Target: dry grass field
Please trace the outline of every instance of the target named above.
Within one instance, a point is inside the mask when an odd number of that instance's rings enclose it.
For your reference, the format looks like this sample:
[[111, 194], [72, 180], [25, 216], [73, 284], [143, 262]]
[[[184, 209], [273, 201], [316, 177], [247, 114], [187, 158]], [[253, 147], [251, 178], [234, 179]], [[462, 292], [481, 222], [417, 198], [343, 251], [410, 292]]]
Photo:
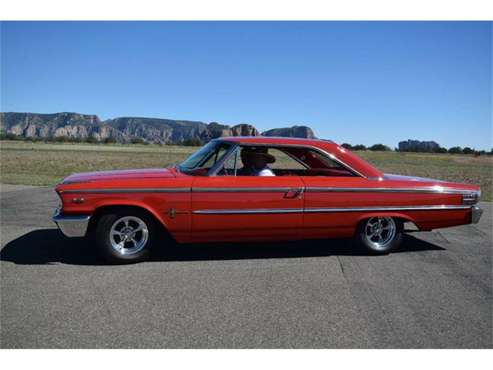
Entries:
[[[179, 146], [99, 144], [39, 143], [13, 141], [0, 141], [0, 182], [8, 184], [43, 185], [53, 185], [69, 174], [77, 172], [131, 168], [147, 168], [164, 167], [181, 161], [198, 148]], [[492, 201], [493, 163], [493, 156], [484, 156], [412, 153], [383, 152], [362, 151], [356, 153], [384, 172], [389, 173], [427, 177], [477, 184], [481, 186], [484, 200]]]

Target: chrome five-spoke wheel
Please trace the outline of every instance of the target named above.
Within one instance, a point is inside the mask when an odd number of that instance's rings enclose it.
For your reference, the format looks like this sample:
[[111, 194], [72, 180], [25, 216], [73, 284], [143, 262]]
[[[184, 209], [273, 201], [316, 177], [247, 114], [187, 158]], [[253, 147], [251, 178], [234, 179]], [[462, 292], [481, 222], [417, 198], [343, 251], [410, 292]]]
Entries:
[[126, 216], [120, 218], [114, 222], [110, 230], [110, 242], [113, 249], [118, 253], [122, 255], [127, 255], [134, 254], [142, 250], [145, 246], [148, 240], [148, 235], [149, 233], [148, 228], [144, 221], [137, 217], [133, 216]]
[[375, 249], [383, 249], [390, 242], [391, 242], [396, 232], [396, 225], [393, 219], [389, 217], [371, 217], [367, 222], [365, 228], [365, 236], [368, 242], [368, 243], [372, 243], [375, 247]]
[[103, 256], [111, 263], [126, 263], [142, 261], [148, 258], [152, 247], [159, 236], [158, 226], [152, 216], [142, 210], [129, 207], [123, 207], [102, 215], [98, 218], [95, 235], [97, 243]]
[[391, 217], [371, 217], [361, 223], [356, 236], [363, 245], [372, 252], [377, 253], [387, 253], [399, 245], [401, 238], [401, 223], [397, 220]]

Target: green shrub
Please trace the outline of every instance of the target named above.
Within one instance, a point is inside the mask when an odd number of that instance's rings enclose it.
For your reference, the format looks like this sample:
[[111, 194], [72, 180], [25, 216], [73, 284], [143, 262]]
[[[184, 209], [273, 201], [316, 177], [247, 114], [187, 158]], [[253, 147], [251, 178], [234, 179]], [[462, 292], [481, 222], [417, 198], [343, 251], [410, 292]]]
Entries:
[[387, 146], [383, 144], [375, 144], [370, 147], [369, 146], [369, 150], [374, 151], [390, 151], [391, 149]]
[[146, 143], [142, 138], [138, 138], [136, 137], [131, 139], [130, 143], [135, 144], [144, 144]]
[[433, 151], [436, 153], [447, 153], [447, 149], [443, 147], [439, 147]]
[[202, 146], [203, 144], [201, 140], [197, 138], [189, 138], [191, 139], [187, 139], [182, 142], [181, 145], [188, 146]]
[[112, 137], [107, 137], [109, 138], [105, 138], [103, 142], [106, 144], [112, 144], [117, 143], [117, 142], [116, 138]]
[[462, 154], [462, 148], [457, 146], [455, 147], [453, 147], [449, 148], [448, 153], [455, 154]]

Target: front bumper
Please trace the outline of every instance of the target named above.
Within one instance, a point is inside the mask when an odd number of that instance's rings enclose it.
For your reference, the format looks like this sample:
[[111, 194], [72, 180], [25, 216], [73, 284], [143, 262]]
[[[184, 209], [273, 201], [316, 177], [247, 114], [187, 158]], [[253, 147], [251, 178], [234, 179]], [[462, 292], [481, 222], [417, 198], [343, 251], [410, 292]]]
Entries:
[[483, 210], [478, 206], [472, 206], [471, 209], [471, 223], [474, 224], [478, 223], [480, 219], [483, 212]]
[[91, 216], [87, 215], [61, 215], [59, 209], [57, 209], [52, 219], [57, 225], [64, 235], [68, 237], [84, 237], [86, 234], [89, 222]]

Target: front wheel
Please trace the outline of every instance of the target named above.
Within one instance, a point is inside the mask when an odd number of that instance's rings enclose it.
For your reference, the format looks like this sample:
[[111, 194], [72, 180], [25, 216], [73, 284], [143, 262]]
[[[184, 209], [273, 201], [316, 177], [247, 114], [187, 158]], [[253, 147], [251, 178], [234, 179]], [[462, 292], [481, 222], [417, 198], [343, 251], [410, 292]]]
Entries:
[[402, 239], [402, 223], [400, 220], [389, 217], [373, 217], [362, 221], [359, 225], [355, 235], [356, 241], [363, 246], [369, 251], [374, 254], [386, 254], [396, 249], [399, 245]]
[[98, 222], [96, 232], [96, 240], [103, 255], [110, 263], [127, 263], [138, 262], [147, 259], [149, 255], [151, 246], [156, 236], [157, 232], [154, 220], [145, 213], [137, 210], [122, 210], [109, 214], [102, 215]]

